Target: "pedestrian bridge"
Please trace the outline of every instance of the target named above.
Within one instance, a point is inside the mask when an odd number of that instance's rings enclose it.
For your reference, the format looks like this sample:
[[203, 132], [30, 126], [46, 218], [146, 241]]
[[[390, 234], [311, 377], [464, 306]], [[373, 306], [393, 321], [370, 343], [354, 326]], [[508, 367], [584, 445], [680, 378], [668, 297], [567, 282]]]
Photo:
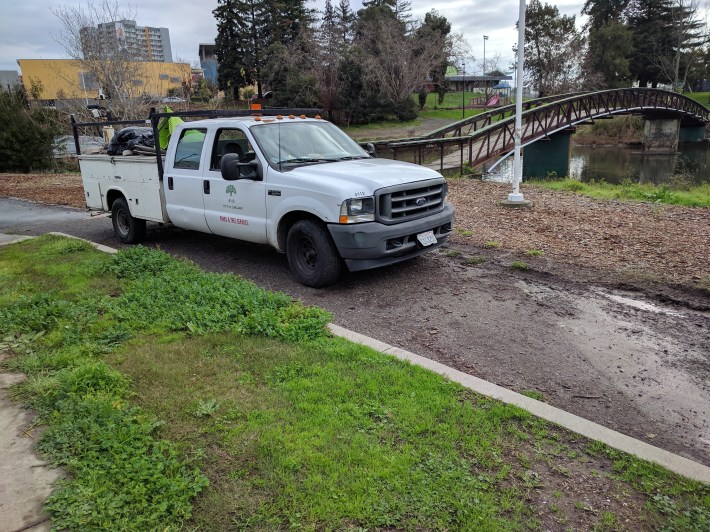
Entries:
[[[675, 153], [679, 140], [702, 141], [705, 135], [705, 127], [710, 121], [710, 110], [699, 103], [683, 95], [659, 89], [626, 88], [602, 91], [570, 94], [525, 101], [522, 119], [522, 147], [544, 140], [548, 141], [563, 136], [569, 141], [569, 134], [574, 132], [574, 126], [620, 115], [642, 115], [644, 119], [644, 153]], [[466, 166], [473, 168], [497, 158], [504, 158], [514, 152], [515, 106], [510, 105], [485, 112], [415, 138], [381, 142], [376, 145], [379, 154], [396, 159], [407, 160], [442, 171], [459, 171]]]

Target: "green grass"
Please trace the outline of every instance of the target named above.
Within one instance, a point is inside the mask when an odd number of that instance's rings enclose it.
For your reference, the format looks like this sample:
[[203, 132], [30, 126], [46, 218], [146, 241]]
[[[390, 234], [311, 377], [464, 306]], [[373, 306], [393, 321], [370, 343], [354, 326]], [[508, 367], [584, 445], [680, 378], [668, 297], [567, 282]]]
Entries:
[[[432, 373], [361, 346], [328, 336], [325, 326], [329, 316], [229, 275], [208, 274], [158, 251], [134, 248], [109, 257], [78, 241], [46, 237], [0, 248], [0, 339], [14, 355], [9, 366], [30, 376], [15, 393], [37, 411], [47, 427], [39, 446], [50, 460], [67, 468], [71, 475], [47, 504], [57, 528], [207, 529], [375, 529], [524, 530], [538, 527], [547, 508], [537, 504], [537, 490], [556, 485], [547, 466], [570, 456], [595, 456], [595, 463], [614, 460], [614, 492], [623, 500], [631, 491], [640, 502], [633, 514], [634, 523], [649, 528], [683, 528], [692, 521], [703, 526], [710, 511], [710, 489], [592, 442], [582, 451], [578, 436], [564, 433], [521, 410], [475, 394]], [[612, 510], [598, 516], [560, 501], [553, 513], [579, 529], [580, 523], [612, 526]], [[601, 478], [594, 469], [582, 473], [589, 479]], [[590, 468], [579, 458], [577, 467]]]
[[[378, 131], [394, 128], [403, 129], [414, 129], [422, 126], [424, 119], [441, 119], [453, 122], [485, 112], [485, 108], [467, 109], [462, 113], [461, 108], [462, 101], [460, 92], [456, 93], [446, 93], [443, 103], [439, 105], [437, 100], [438, 96], [434, 93], [428, 94], [425, 108], [419, 111], [417, 98], [415, 94], [412, 97], [415, 102], [418, 115], [417, 119], [406, 122], [395, 120], [387, 120], [365, 124], [353, 125], [342, 128], [349, 135], [356, 137], [366, 136], [372, 140], [378, 140]], [[465, 96], [465, 102], [468, 107], [472, 98], [482, 96], [479, 92], [467, 92]], [[405, 138], [408, 136], [404, 133], [400, 137]]]
[[568, 191], [596, 198], [629, 201], [637, 201], [695, 207], [705, 207], [710, 206], [710, 184], [706, 184], [677, 188], [667, 185], [656, 186], [649, 184], [628, 183], [620, 184], [611, 184], [603, 182], [595, 182], [585, 183], [568, 178], [559, 180], [532, 180], [527, 182], [546, 188], [559, 191]]
[[518, 270], [525, 270], [529, 269], [529, 265], [522, 261], [516, 260], [511, 263], [510, 267], [513, 269]]
[[691, 93], [684, 93], [684, 95], [702, 104], [706, 107], [710, 108], [710, 92], [693, 92]]
[[404, 122], [397, 120], [393, 120], [383, 121], [366, 124], [353, 125], [342, 128], [345, 132], [352, 135], [372, 130], [375, 134], [379, 130], [395, 127], [398, 128], [405, 127], [416, 128], [422, 124], [422, 119], [417, 119], [412, 121]]
[[478, 265], [483, 263], [487, 260], [485, 257], [481, 256], [469, 256], [471, 257], [466, 257], [460, 262], [465, 265], [472, 266]]
[[[475, 109], [466, 109], [462, 112], [461, 108], [462, 104], [462, 92], [447, 92], [442, 103], [438, 104], [438, 95], [434, 93], [427, 94], [427, 101], [424, 109], [418, 112], [420, 118], [433, 119], [445, 119], [453, 121], [459, 120], [473, 116], [481, 113], [485, 110], [481, 108]], [[480, 92], [466, 92], [463, 101], [468, 108], [472, 98], [483, 96]]]

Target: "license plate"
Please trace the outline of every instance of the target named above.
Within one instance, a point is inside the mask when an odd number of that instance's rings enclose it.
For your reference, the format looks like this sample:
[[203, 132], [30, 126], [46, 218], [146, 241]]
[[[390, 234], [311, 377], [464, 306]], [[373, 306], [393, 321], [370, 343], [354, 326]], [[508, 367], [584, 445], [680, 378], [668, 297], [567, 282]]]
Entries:
[[417, 235], [417, 239], [422, 246], [426, 247], [437, 243], [437, 240], [435, 236], [433, 231], [430, 230]]

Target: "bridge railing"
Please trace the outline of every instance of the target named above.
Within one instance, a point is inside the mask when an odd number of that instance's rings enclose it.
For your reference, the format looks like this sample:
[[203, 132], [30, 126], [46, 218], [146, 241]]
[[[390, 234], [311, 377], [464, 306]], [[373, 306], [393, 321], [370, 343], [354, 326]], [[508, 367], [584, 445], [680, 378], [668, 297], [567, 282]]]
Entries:
[[[702, 125], [710, 122], [710, 111], [701, 104], [680, 94], [658, 89], [629, 88], [579, 94], [560, 99], [528, 109], [523, 115], [522, 140], [523, 145], [528, 144], [574, 125], [600, 117], [621, 114], [651, 114], [680, 116], [685, 122], [695, 125]], [[465, 164], [474, 167], [494, 158], [511, 152], [514, 145], [514, 115], [483, 126], [470, 134], [439, 138], [418, 138], [377, 143], [378, 154], [395, 159], [406, 160], [431, 167], [442, 171], [455, 168], [461, 169]]]

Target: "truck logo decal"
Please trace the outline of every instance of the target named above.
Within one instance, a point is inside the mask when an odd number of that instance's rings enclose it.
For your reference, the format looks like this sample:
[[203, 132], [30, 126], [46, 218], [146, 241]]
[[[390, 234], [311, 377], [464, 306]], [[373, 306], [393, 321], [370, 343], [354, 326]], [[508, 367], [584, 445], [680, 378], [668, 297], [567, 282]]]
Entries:
[[422, 206], [426, 204], [427, 200], [425, 197], [420, 197], [415, 200], [415, 204], [418, 206]]
[[281, 196], [281, 191], [279, 190], [268, 190], [268, 195], [271, 196]]
[[228, 185], [226, 189], [226, 193], [230, 195], [230, 197], [234, 194], [238, 193], [237, 192], [236, 189], [234, 185]]

